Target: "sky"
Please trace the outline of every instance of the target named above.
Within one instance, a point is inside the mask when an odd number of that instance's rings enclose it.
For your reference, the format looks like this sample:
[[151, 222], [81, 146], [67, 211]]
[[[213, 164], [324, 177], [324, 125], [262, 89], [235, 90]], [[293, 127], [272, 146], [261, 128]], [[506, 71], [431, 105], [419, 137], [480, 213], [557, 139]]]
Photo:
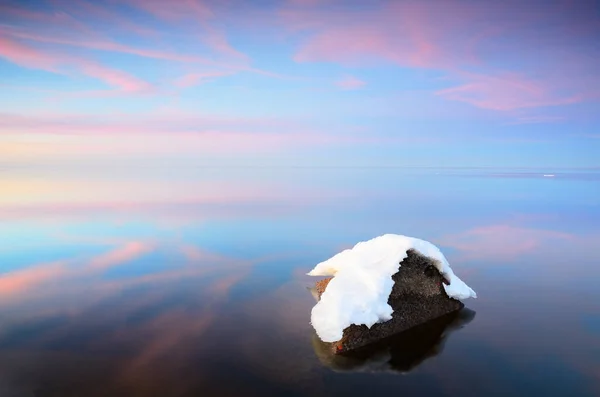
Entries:
[[404, 166], [431, 167], [551, 167], [600, 168], [600, 2], [585, 1], [466, 1], [218, 0], [102, 0], [0, 1], [0, 166], [61, 167], [153, 165], [164, 166]]

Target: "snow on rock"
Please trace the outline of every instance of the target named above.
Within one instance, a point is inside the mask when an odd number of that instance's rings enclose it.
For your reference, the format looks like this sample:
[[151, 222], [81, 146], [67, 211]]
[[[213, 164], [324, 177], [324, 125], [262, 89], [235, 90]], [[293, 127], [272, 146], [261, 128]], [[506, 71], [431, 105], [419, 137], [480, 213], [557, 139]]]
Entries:
[[336, 342], [342, 338], [344, 329], [352, 324], [360, 325], [364, 324], [369, 328], [376, 323], [391, 320], [393, 309], [387, 302], [393, 286], [392, 275], [398, 271], [400, 262], [406, 258], [408, 249], [414, 249], [423, 255], [433, 259], [437, 268], [450, 285], [443, 285], [449, 297], [459, 299], [476, 298], [476, 293], [454, 274], [447, 260], [437, 247], [430, 242], [401, 235], [387, 234], [357, 244], [351, 249], [344, 250], [331, 258], [316, 265], [308, 275], [315, 276], [335, 276], [329, 283], [319, 302], [312, 309], [311, 322], [321, 340], [325, 342]]

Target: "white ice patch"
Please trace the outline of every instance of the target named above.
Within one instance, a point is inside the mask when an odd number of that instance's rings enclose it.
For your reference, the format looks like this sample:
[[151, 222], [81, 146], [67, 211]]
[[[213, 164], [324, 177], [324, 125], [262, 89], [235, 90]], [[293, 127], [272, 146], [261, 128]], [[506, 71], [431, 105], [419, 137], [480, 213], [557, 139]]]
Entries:
[[426, 241], [401, 235], [387, 234], [367, 241], [357, 243], [352, 249], [348, 249], [317, 265], [308, 275], [315, 276], [335, 276], [329, 283], [319, 302], [312, 309], [311, 322], [321, 340], [325, 342], [335, 342], [342, 338], [343, 330], [352, 324], [364, 324], [369, 328], [376, 323], [391, 320], [393, 310], [387, 302], [393, 286], [392, 275], [398, 271], [399, 263], [407, 257], [406, 250], [413, 249], [434, 260], [436, 267], [451, 285], [443, 285], [448, 296], [458, 299], [476, 298], [476, 293], [454, 274], [445, 257], [436, 246]]

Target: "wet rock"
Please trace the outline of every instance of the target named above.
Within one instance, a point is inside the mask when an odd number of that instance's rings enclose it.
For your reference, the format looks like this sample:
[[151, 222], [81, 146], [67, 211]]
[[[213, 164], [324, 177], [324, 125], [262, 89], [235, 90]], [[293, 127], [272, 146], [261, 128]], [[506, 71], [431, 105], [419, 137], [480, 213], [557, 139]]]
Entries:
[[[456, 312], [464, 307], [463, 303], [458, 300], [448, 297], [443, 287], [445, 280], [434, 265], [433, 261], [414, 250], [409, 250], [406, 257], [399, 265], [399, 271], [392, 276], [394, 284], [387, 303], [394, 309], [391, 320], [375, 324], [370, 328], [364, 325], [351, 325], [344, 330], [342, 339], [336, 342], [327, 344], [332, 353], [339, 354], [355, 350], [450, 313]], [[318, 298], [325, 292], [331, 277], [317, 282], [315, 288]]]
[[381, 372], [408, 373], [415, 369], [428, 359], [437, 356], [443, 352], [448, 337], [454, 332], [461, 329], [473, 320], [476, 313], [466, 307], [456, 312], [452, 312], [366, 346], [341, 354], [334, 353], [331, 349], [331, 344], [322, 342], [315, 332], [312, 339], [312, 343], [315, 354], [322, 363], [336, 372]]

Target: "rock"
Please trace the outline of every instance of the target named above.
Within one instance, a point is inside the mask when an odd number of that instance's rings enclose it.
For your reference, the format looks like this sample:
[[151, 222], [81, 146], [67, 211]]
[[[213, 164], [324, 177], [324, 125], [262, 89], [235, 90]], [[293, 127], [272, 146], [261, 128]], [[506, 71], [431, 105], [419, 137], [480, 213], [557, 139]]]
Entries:
[[384, 372], [407, 373], [416, 368], [425, 361], [442, 353], [447, 339], [454, 332], [462, 328], [473, 320], [475, 316], [475, 312], [467, 308], [463, 308], [457, 312], [452, 312], [389, 337], [368, 345], [343, 354], [335, 354], [331, 349], [330, 344], [321, 341], [315, 332], [313, 336], [312, 343], [315, 354], [322, 363], [336, 372]]
[[334, 278], [332, 277], [330, 277], [319, 281], [315, 283], [315, 287], [317, 294], [317, 299], [320, 299], [321, 294], [322, 295], [330, 281]]
[[[434, 265], [432, 260], [413, 250], [407, 250], [407, 256], [400, 264], [398, 272], [392, 276], [394, 283], [388, 302], [394, 311], [391, 320], [375, 324], [370, 328], [364, 325], [351, 325], [344, 330], [342, 339], [336, 342], [327, 344], [332, 353], [339, 354], [355, 350], [396, 334], [463, 308], [464, 304], [458, 300], [448, 297], [443, 287], [445, 280]], [[325, 292], [331, 277], [317, 282], [315, 288], [318, 298]]]

